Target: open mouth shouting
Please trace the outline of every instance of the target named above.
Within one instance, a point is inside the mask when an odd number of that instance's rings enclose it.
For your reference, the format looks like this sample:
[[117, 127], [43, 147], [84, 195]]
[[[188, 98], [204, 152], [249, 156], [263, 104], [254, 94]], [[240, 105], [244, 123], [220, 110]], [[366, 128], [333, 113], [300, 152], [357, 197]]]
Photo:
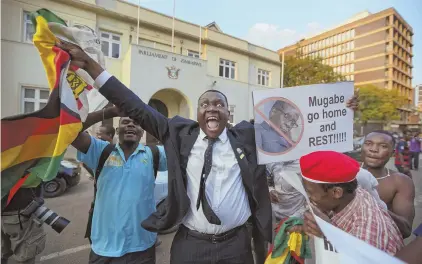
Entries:
[[215, 116], [210, 116], [206, 118], [207, 129], [210, 131], [217, 131], [220, 125], [219, 118]]
[[124, 134], [125, 137], [131, 137], [129, 138], [136, 137], [137, 134], [135, 130], [129, 130], [131, 129], [127, 130], [126, 130]]

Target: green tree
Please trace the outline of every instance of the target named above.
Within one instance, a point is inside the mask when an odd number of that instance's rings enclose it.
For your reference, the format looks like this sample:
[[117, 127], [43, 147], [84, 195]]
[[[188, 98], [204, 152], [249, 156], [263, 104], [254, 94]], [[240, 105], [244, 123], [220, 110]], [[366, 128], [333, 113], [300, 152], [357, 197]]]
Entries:
[[396, 90], [392, 90], [382, 89], [377, 87], [373, 85], [364, 85], [364, 86], [355, 87], [359, 89], [359, 95], [360, 101], [359, 108], [360, 112], [357, 117], [357, 120], [363, 123], [367, 123], [369, 121], [381, 121], [385, 124], [392, 120], [400, 120], [400, 115], [397, 109], [404, 106], [406, 102], [406, 97], [400, 96]]
[[287, 56], [285, 59], [285, 65], [284, 74], [283, 87], [291, 87], [295, 86], [315, 84], [336, 82], [344, 80], [344, 76], [333, 71], [332, 66], [324, 65], [321, 58], [313, 58], [309, 57], [301, 58], [301, 55], [299, 53], [295, 56]]

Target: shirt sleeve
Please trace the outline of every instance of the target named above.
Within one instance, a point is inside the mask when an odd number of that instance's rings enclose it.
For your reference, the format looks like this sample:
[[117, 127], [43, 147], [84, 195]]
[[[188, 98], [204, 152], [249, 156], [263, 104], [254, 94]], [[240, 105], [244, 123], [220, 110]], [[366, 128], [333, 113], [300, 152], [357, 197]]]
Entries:
[[99, 159], [104, 148], [111, 143], [96, 138], [92, 136], [91, 137], [91, 143], [89, 148], [86, 154], [83, 153], [79, 151], [77, 153], [77, 159], [84, 163], [87, 166], [92, 170], [95, 171], [98, 165]]
[[94, 82], [94, 86], [98, 89], [100, 89], [112, 76], [111, 74], [104, 70], [95, 80]]
[[166, 171], [168, 170], [167, 165], [167, 160], [165, 151], [163, 146], [157, 146], [159, 151], [159, 158], [160, 156], [159, 162], [159, 166], [158, 170], [161, 171]]

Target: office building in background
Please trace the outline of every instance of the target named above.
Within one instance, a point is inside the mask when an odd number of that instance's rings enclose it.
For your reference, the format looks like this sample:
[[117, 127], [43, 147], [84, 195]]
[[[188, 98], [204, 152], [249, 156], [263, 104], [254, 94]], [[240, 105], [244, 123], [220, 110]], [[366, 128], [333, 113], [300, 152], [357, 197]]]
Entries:
[[407, 98], [406, 104], [399, 109], [401, 116], [401, 123], [407, 123], [412, 112], [414, 96], [412, 85], [413, 29], [393, 7], [374, 14], [366, 11], [358, 14], [344, 23], [332, 29], [302, 40], [292, 45], [283, 48], [278, 51], [280, 55], [284, 52], [284, 56], [295, 55], [317, 57], [322, 58], [324, 64], [332, 66], [335, 72], [340, 73], [345, 76], [346, 80], [355, 81], [355, 86], [371, 84], [384, 89], [397, 90], [399, 94]]

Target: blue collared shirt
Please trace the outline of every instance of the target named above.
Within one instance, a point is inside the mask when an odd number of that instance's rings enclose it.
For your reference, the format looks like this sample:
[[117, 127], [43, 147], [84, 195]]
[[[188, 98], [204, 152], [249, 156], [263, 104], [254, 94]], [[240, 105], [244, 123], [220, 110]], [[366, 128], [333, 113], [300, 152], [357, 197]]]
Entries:
[[[112, 152], [105, 163], [97, 183], [97, 189], [91, 234], [92, 244], [92, 250], [98, 255], [109, 257], [118, 257], [131, 252], [143, 251], [153, 246], [156, 240], [156, 233], [149, 232], [141, 227], [141, 222], [144, 220], [156, 210], [155, 204], [154, 193], [155, 181], [153, 169], [153, 158], [151, 150], [140, 143], [134, 153], [126, 160], [123, 152], [119, 145], [116, 145], [116, 149]], [[84, 163], [95, 172], [101, 154], [104, 148], [110, 143], [91, 137], [91, 144], [89, 149], [86, 154], [78, 152], [78, 160]], [[167, 171], [167, 162], [164, 149], [159, 145], [160, 158], [159, 165], [159, 171]]]

